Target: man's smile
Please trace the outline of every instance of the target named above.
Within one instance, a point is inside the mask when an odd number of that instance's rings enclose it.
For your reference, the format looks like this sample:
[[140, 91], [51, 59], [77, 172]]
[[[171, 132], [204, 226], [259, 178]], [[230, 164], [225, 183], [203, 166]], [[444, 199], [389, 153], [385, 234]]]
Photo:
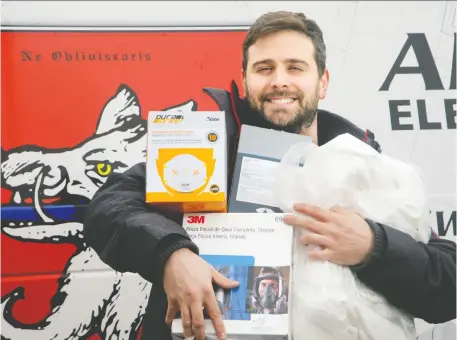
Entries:
[[287, 97], [274, 97], [272, 98], [266, 99], [266, 101], [268, 104], [272, 104], [275, 106], [287, 106], [293, 103], [297, 100], [297, 98]]

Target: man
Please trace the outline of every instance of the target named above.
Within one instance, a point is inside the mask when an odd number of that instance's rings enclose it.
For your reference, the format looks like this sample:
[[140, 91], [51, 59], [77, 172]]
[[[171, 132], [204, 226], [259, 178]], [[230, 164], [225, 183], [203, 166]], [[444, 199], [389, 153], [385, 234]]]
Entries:
[[285, 287], [284, 280], [281, 274], [277, 269], [270, 267], [262, 267], [258, 276], [254, 278], [253, 287], [254, 293], [252, 299], [252, 304], [251, 313], [258, 314], [284, 314], [288, 312], [287, 296], [283, 291], [288, 287]]
[[[97, 252], [102, 260], [117, 271], [137, 273], [154, 284], [144, 320], [143, 339], [171, 340], [169, 325], [178, 311], [182, 313], [185, 338], [194, 335], [196, 340], [204, 339], [204, 332], [202, 306], [206, 307], [220, 339], [225, 339], [225, 330], [213, 291], [212, 282], [226, 289], [237, 287], [237, 283], [226, 279], [198, 256], [198, 249], [181, 226], [181, 215], [145, 204], [145, 163], [140, 163], [122, 174], [112, 174], [96, 194], [88, 207], [84, 227], [86, 240]], [[316, 144], [322, 145], [342, 133], [352, 133], [379, 150], [379, 146], [368, 131], [364, 132], [343, 118], [331, 113], [317, 109], [318, 101], [325, 98], [330, 75], [326, 67], [326, 51], [322, 33], [316, 23], [303, 15], [286, 12], [276, 12], [261, 16], [249, 30], [243, 45], [243, 76], [246, 99], [239, 98], [235, 86], [232, 90], [230, 101], [223, 91], [207, 90], [223, 110], [234, 115], [227, 123], [230, 155], [234, 155], [239, 124], [247, 124], [309, 135]], [[444, 322], [456, 318], [456, 282], [455, 243], [433, 237], [428, 244], [418, 243], [405, 234], [337, 207], [329, 211], [298, 203], [296, 210], [315, 218], [315, 222], [291, 216], [284, 220], [288, 224], [313, 231], [302, 240], [304, 244], [322, 245], [323, 250], [312, 253], [313, 257], [351, 267], [361, 281], [387, 298], [390, 302], [417, 317], [432, 323]]]

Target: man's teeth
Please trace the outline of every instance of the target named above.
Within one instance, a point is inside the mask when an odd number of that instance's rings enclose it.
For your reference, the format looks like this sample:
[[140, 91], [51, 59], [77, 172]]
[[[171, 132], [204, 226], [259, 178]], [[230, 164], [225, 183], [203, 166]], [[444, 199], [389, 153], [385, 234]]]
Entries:
[[287, 104], [292, 102], [296, 99], [289, 98], [286, 98], [282, 99], [273, 99], [269, 101], [273, 103], [276, 104]]

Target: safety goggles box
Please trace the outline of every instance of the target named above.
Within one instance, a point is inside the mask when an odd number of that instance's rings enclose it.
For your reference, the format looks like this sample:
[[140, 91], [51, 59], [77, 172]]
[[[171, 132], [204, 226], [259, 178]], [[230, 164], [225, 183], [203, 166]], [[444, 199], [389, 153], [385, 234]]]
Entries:
[[228, 206], [228, 212], [261, 213], [281, 213], [282, 211], [277, 205], [274, 195], [274, 187], [275, 175], [277, 167], [282, 158], [291, 146], [297, 143], [312, 143], [312, 137], [269, 129], [256, 127], [242, 124], [238, 147], [232, 176], [230, 194]]
[[186, 111], [166, 112], [150, 111], [148, 119], [146, 169], [146, 203], [162, 205], [173, 210], [183, 212], [227, 212], [227, 145], [225, 115], [224, 111]]
[[[231, 290], [224, 290], [215, 286], [215, 293], [218, 307], [221, 313], [228, 339], [238, 340], [274, 340], [281, 339], [288, 334], [289, 326], [290, 276], [293, 228], [283, 223], [283, 214], [219, 213], [207, 213], [205, 214], [184, 214], [182, 225], [200, 250], [200, 256], [226, 277], [239, 282], [239, 286]], [[215, 331], [205, 306], [203, 313], [207, 338], [215, 338]], [[177, 337], [184, 338], [182, 323], [179, 315], [172, 323], [172, 333]]]

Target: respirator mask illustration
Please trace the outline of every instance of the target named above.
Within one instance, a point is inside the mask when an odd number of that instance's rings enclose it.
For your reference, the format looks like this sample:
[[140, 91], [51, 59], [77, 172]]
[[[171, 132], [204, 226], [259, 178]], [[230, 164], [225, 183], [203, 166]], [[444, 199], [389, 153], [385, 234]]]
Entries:
[[190, 148], [186, 149], [180, 148], [176, 149], [170, 148], [163, 148], [158, 150], [158, 156], [156, 163], [158, 174], [163, 184], [168, 191], [173, 194], [182, 193], [199, 193], [205, 189], [214, 171], [215, 163], [213, 156], [213, 149], [209, 148]]
[[254, 279], [254, 296], [257, 302], [262, 308], [269, 309], [274, 309], [278, 300], [283, 294], [284, 284], [284, 280], [282, 276], [279, 271], [274, 268], [270, 267], [265, 267], [261, 269], [259, 276]]

